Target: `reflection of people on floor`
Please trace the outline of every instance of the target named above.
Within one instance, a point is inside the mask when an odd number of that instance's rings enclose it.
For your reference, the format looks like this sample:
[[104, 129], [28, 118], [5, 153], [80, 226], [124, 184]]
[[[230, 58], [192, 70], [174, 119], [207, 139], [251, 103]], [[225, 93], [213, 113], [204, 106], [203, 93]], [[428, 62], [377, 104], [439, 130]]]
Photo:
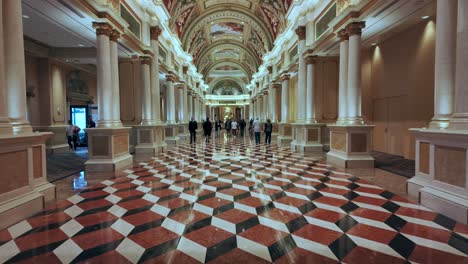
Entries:
[[68, 125], [66, 129], [66, 134], [67, 140], [69, 147], [69, 151], [73, 151], [72, 152], [76, 151], [77, 148], [78, 134], [81, 129], [77, 126], [73, 124], [71, 120], [69, 120], [68, 123]]
[[195, 143], [196, 141], [196, 131], [198, 128], [197, 122], [196, 122], [194, 117], [192, 117], [190, 122], [189, 123], [190, 140], [190, 144]]
[[205, 142], [208, 143], [210, 142], [211, 133], [212, 129], [212, 123], [210, 122], [208, 116], [203, 124], [203, 128], [205, 137]]

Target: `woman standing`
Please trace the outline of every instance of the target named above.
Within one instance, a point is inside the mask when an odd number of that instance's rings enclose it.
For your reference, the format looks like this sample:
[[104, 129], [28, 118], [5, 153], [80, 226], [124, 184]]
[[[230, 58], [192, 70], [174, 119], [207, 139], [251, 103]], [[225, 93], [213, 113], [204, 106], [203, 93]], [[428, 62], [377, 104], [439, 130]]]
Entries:
[[271, 121], [269, 118], [265, 124], [264, 128], [265, 136], [265, 143], [267, 144], [271, 144], [272, 125]]

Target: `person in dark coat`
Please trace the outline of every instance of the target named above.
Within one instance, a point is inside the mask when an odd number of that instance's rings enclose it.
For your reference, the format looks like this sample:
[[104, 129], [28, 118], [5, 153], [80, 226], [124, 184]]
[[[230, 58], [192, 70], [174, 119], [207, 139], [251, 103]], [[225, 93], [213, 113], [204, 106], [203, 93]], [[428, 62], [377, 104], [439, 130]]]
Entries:
[[271, 144], [271, 136], [273, 128], [273, 126], [270, 119], [268, 119], [264, 126], [265, 138], [265, 143], [267, 144]]
[[218, 137], [219, 137], [220, 132], [222, 128], [222, 124], [221, 120], [217, 120], [215, 123], [215, 136]]
[[212, 127], [212, 123], [210, 122], [208, 116], [203, 124], [203, 128], [205, 137], [205, 142], [208, 143], [209, 143], [211, 135]]
[[190, 122], [189, 123], [190, 139], [190, 144], [195, 143], [196, 141], [196, 131], [198, 128], [197, 122], [196, 122], [194, 117], [192, 117]]
[[246, 123], [244, 119], [241, 119], [239, 123], [240, 130], [241, 134], [241, 137], [244, 137], [245, 131]]

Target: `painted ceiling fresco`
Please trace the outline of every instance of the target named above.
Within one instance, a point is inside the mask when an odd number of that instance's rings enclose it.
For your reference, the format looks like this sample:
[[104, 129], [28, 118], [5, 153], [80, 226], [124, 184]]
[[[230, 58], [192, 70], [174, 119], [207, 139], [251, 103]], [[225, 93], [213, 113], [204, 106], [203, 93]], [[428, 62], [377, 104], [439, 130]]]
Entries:
[[[205, 82], [219, 80], [211, 74], [216, 70], [216, 75], [221, 71], [230, 72], [237, 76], [240, 71], [243, 75], [238, 78], [238, 85], [247, 84], [253, 73], [257, 71], [263, 57], [272, 47], [275, 39], [287, 26], [286, 15], [293, 1], [291, 0], [168, 0], [162, 0], [171, 15], [170, 25], [174, 33], [178, 35], [185, 50], [192, 55], [194, 63], [205, 78]], [[226, 66], [224, 62], [229, 62], [232, 66]]]
[[215, 87], [213, 88], [212, 93], [218, 95], [237, 95], [242, 94], [242, 90], [238, 83], [236, 81], [230, 80], [225, 80], [217, 83]]

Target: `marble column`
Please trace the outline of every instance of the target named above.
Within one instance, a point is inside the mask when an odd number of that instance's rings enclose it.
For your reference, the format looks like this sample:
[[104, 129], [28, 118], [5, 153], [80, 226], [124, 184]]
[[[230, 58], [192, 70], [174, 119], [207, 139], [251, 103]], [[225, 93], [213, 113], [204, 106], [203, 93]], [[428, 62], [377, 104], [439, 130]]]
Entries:
[[464, 0], [458, 0], [457, 27], [456, 59], [455, 105], [454, 112], [451, 118], [449, 128], [455, 130], [468, 130], [468, 18], [468, 1]]
[[161, 122], [161, 106], [160, 97], [161, 91], [160, 93], [159, 70], [159, 37], [162, 32], [160, 26], [155, 26], [150, 28], [151, 48], [154, 55], [151, 66], [151, 76], [152, 98], [152, 110], [154, 117], [155, 123], [160, 124]]
[[282, 82], [281, 85], [281, 123], [287, 123], [289, 120], [288, 116], [289, 110], [289, 93], [288, 95], [289, 83], [290, 75], [288, 74], [283, 74], [281, 77]]
[[365, 24], [364, 22], [353, 22], [348, 25], [346, 29], [349, 36], [349, 42], [348, 65], [347, 96], [348, 122], [351, 124], [363, 124], [361, 113], [361, 61], [360, 57], [361, 53], [361, 36], [362, 28], [364, 28]]
[[177, 123], [182, 124], [185, 122], [185, 118], [184, 113], [185, 109], [184, 104], [184, 88], [185, 84], [181, 83], [176, 85], [177, 91], [178, 102], [179, 102], [177, 106], [178, 106], [177, 109], [178, 113], [177, 114], [178, 118], [177, 119]]
[[306, 123], [317, 123], [315, 115], [315, 104], [314, 100], [315, 96], [315, 68], [316, 56], [314, 56], [309, 53], [304, 59], [307, 66], [306, 97], [306, 102], [305, 106], [306, 112]]
[[143, 112], [142, 125], [150, 125], [154, 124], [153, 113], [152, 91], [151, 87], [150, 66], [152, 63], [151, 57], [147, 56], [140, 56], [141, 74], [141, 89], [143, 97], [142, 96], [143, 106]]
[[174, 88], [175, 90], [174, 83], [176, 79], [175, 80], [175, 75], [169, 74], [167, 76], [166, 74], [167, 84], [167, 123], [170, 124], [174, 124], [176, 123], [175, 102], [175, 95]]
[[296, 123], [304, 123], [306, 120], [306, 111], [305, 107], [306, 103], [306, 67], [304, 59], [302, 57], [305, 48], [306, 30], [306, 26], [299, 26], [295, 31], [298, 37], [298, 75], [297, 98], [297, 112]]
[[258, 96], [257, 94], [258, 100], [257, 111], [257, 115], [260, 121], [263, 121], [263, 96], [262, 92], [259, 92]]
[[190, 120], [192, 120], [190, 119], [194, 116], [193, 113], [193, 108], [192, 104], [193, 100], [192, 97], [192, 93], [189, 91], [188, 90], [187, 97], [188, 114], [189, 121]]
[[183, 92], [183, 98], [184, 116], [184, 123], [187, 123], [190, 119], [190, 112], [188, 106], [188, 89], [187, 85], [184, 85]]
[[270, 112], [269, 114], [270, 107], [269, 94], [268, 90], [265, 90], [263, 93], [263, 104], [264, 122], [268, 121], [266, 120], [269, 119], [270, 119]]
[[339, 32], [340, 41], [340, 45], [339, 78], [339, 88], [338, 95], [339, 107], [337, 124], [342, 124], [346, 123], [347, 115], [347, 90], [348, 68], [348, 40], [349, 38], [347, 33], [344, 29]]
[[434, 111], [434, 116], [431, 121], [429, 126], [432, 128], [446, 128], [454, 109], [455, 72], [457, 34], [456, 30], [457, 24], [457, 0], [438, 0], [437, 9], [437, 16], [436, 44], [435, 53], [435, 64]]
[[269, 87], [269, 94], [268, 98], [269, 104], [269, 117], [271, 121], [272, 122], [276, 122], [275, 113], [275, 106], [276, 108], [275, 99], [276, 99], [274, 95], [276, 91], [274, 88], [274, 84], [272, 82]]
[[2, 1], [3, 7], [3, 34], [5, 73], [5, 78], [6, 92], [8, 104], [8, 115], [15, 134], [28, 133], [32, 132], [32, 129], [27, 118], [26, 79], [23, 32], [22, 13], [22, 2], [15, 0], [7, 0]]
[[113, 126], [118, 127], [122, 127], [122, 123], [120, 117], [120, 101], [119, 78], [119, 69], [118, 46], [118, 40], [120, 37], [120, 33], [114, 29], [110, 35], [110, 57], [112, 81], [112, 87], [111, 85], [113, 99], [112, 100], [112, 118]]
[[5, 64], [5, 60], [2, 58], [5, 58], [4, 47], [3, 20], [3, 3], [0, 3], [0, 21], [3, 24], [0, 24], [0, 59], [0, 75], [0, 135], [8, 135], [13, 132], [12, 127], [10, 123], [10, 119], [8, 117], [8, 112], [7, 89], [5, 85], [5, 71], [6, 69]]

